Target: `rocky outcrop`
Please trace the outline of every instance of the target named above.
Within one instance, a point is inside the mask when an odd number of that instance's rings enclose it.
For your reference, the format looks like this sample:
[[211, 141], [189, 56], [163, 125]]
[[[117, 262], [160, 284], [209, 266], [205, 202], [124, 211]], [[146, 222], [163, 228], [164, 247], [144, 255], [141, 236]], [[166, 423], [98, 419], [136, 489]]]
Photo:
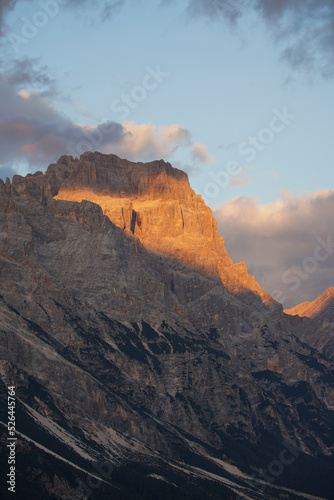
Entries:
[[305, 302], [284, 311], [293, 321], [293, 326], [294, 330], [300, 339], [315, 348], [329, 359], [334, 359], [334, 336], [333, 332], [334, 314], [334, 288], [328, 288], [325, 292], [312, 302]]
[[316, 318], [325, 318], [332, 322], [334, 319], [334, 288], [332, 287], [327, 289], [324, 293], [311, 302], [308, 301], [297, 305], [292, 308], [283, 311], [287, 314], [292, 315], [297, 315], [301, 317]]
[[[232, 264], [217, 233], [210, 211], [190, 188], [186, 175], [163, 162], [138, 165], [115, 157], [89, 153], [76, 160], [64, 156], [44, 174], [13, 178], [12, 183], [0, 183], [0, 346], [1, 402], [6, 401], [6, 385], [17, 386], [18, 428], [24, 439], [30, 439], [50, 452], [69, 467], [80, 467], [81, 473], [97, 461], [110, 460], [117, 471], [106, 483], [121, 486], [122, 468], [129, 464], [128, 475], [138, 471], [137, 482], [146, 492], [152, 485], [152, 475], [164, 478], [171, 489], [167, 498], [187, 498], [189, 481], [198, 484], [198, 498], [206, 498], [209, 490], [212, 498], [233, 498], [238, 494], [259, 499], [259, 485], [255, 480], [282, 452], [284, 446], [298, 446], [298, 458], [279, 477], [264, 480], [264, 498], [275, 498], [281, 493], [292, 499], [303, 498], [303, 494], [280, 489], [280, 485], [326, 498], [328, 488], [333, 447], [333, 361], [327, 354], [300, 337], [299, 325], [311, 322], [283, 314], [281, 307], [274, 302], [263, 303], [258, 286], [243, 264]], [[71, 491], [74, 487], [63, 472], [60, 477], [48, 479], [48, 491]], [[89, 193], [90, 200], [72, 201], [69, 197], [84, 193]], [[311, 469], [320, 473], [310, 484], [307, 472]], [[103, 498], [101, 485], [91, 498]], [[121, 498], [136, 498], [136, 490]]]

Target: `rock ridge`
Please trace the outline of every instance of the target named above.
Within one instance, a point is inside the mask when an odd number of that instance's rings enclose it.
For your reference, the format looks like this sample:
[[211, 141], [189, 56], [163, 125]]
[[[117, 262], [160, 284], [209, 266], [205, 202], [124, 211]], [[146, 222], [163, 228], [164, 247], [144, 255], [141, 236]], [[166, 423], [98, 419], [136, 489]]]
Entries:
[[307, 301], [297, 305], [289, 309], [284, 310], [285, 313], [293, 316], [297, 315], [301, 317], [316, 318], [326, 318], [331, 321], [334, 321], [334, 287], [329, 287], [324, 293], [320, 295], [313, 301]]
[[245, 293], [250, 290], [259, 295], [265, 304], [274, 304], [272, 297], [261, 289], [255, 278], [249, 275], [244, 261], [234, 265], [225, 248], [224, 238], [219, 236], [216, 222], [201, 196], [196, 194], [190, 186], [187, 174], [161, 160], [148, 163], [136, 163], [121, 159], [114, 155], [104, 155], [100, 153], [86, 153], [78, 159], [65, 156], [60, 158], [56, 164], [51, 164], [44, 175], [36, 174], [25, 180], [13, 178], [14, 190], [22, 189], [21, 184], [25, 182], [39, 185], [43, 191], [57, 199], [80, 202], [85, 199], [98, 204], [111, 221], [128, 234], [138, 238], [148, 250], [170, 257], [179, 259], [211, 274], [219, 276], [225, 286], [234, 293]]

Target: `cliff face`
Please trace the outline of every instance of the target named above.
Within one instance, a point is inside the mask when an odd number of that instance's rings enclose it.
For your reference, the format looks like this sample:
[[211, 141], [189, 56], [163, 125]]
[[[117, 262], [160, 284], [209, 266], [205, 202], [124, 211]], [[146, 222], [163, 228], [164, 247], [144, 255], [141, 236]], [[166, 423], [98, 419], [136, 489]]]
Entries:
[[[264, 479], [267, 498], [275, 498], [281, 492], [279, 484], [315, 494], [328, 489], [329, 459], [333, 450], [333, 361], [330, 356], [299, 337], [300, 320], [283, 314], [280, 306], [268, 300], [242, 264], [233, 265], [218, 234], [210, 211], [190, 188], [186, 174], [161, 161], [148, 164], [135, 164], [115, 157], [89, 153], [76, 160], [64, 156], [44, 174], [13, 178], [12, 182], [0, 183], [0, 366], [2, 403], [6, 398], [5, 385], [16, 385], [20, 428], [21, 433], [66, 460], [66, 467], [80, 467], [87, 471], [90, 461], [111, 460], [118, 471], [108, 482], [122, 487], [122, 468], [131, 463], [130, 476], [141, 466], [140, 477], [145, 491], [154, 487], [151, 472], [166, 479], [171, 498], [185, 498], [189, 488], [198, 485], [197, 498], [208, 498], [208, 483], [214, 498], [233, 498], [238, 494], [259, 499], [259, 485], [251, 476], [266, 468], [282, 451], [283, 441], [298, 448], [301, 459], [285, 470], [276, 486]], [[55, 494], [57, 480], [73, 494], [73, 486], [63, 473], [55, 480], [50, 471], [48, 490]], [[324, 472], [318, 484], [309, 484], [306, 480], [310, 468]], [[287, 498], [300, 498], [304, 496], [283, 490]], [[136, 498], [137, 490], [132, 492], [119, 498]], [[102, 498], [102, 486], [92, 498]]]
[[[59, 190], [55, 198], [80, 202], [85, 199], [98, 204], [111, 221], [127, 233], [131, 233], [141, 241], [146, 248], [152, 251], [184, 262], [214, 275], [219, 276], [225, 286], [231, 291], [243, 293], [249, 289], [259, 294], [264, 301], [269, 304], [274, 302], [270, 295], [264, 292], [253, 277], [249, 276], [244, 262], [234, 265], [226, 251], [223, 238], [218, 235], [216, 222], [212, 215], [212, 211], [205, 204], [201, 196], [196, 194], [190, 187], [187, 175], [162, 160], [146, 164], [136, 164], [119, 158], [113, 155], [104, 155], [85, 153], [79, 161], [72, 162], [64, 158], [67, 163], [67, 169], [63, 169]], [[50, 166], [48, 172], [57, 172], [59, 166]]]

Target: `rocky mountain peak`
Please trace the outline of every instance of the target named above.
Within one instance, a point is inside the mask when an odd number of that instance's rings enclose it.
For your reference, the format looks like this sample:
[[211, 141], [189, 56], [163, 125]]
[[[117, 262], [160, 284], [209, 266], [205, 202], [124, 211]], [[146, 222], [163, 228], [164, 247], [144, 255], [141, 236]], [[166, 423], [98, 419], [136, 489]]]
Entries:
[[285, 310], [284, 312], [290, 315], [303, 317], [314, 318], [326, 318], [330, 320], [330, 321], [334, 321], [334, 287], [329, 287], [324, 293], [319, 296], [312, 302], [308, 301], [297, 305], [292, 308]]
[[224, 246], [224, 238], [219, 236], [216, 223], [210, 208], [206, 206], [201, 196], [196, 194], [190, 186], [187, 174], [162, 160], [145, 163], [134, 163], [116, 156], [89, 152], [74, 160], [70, 157], [61, 157], [57, 163], [50, 166], [45, 175], [57, 187], [51, 191], [55, 199], [80, 202], [85, 199], [98, 204], [109, 219], [131, 237], [137, 237], [148, 250], [185, 262], [201, 270], [220, 277], [224, 285], [231, 291], [241, 293], [250, 290], [258, 294], [265, 303], [273, 303], [271, 296], [263, 291], [254, 278], [249, 275], [245, 263], [233, 264]]
[[122, 198], [130, 196], [137, 199], [163, 199], [173, 197], [183, 198], [190, 187], [187, 174], [180, 170], [172, 167], [170, 163], [160, 160], [147, 163], [137, 163], [122, 159], [113, 154], [107, 155], [96, 152], [86, 152], [79, 159], [65, 156], [61, 157], [57, 163], [49, 166], [47, 174], [54, 173], [61, 182], [61, 189], [66, 190], [75, 190], [86, 188], [97, 194], [106, 194], [113, 197]]

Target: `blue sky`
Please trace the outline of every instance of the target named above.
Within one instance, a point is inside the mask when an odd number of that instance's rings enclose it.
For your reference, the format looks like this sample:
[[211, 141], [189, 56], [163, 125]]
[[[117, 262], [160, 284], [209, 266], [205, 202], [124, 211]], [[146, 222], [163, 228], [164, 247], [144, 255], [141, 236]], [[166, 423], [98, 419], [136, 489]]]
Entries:
[[[192, 186], [216, 213], [223, 234], [225, 221], [221, 207], [236, 199], [233, 225], [237, 226], [247, 199], [277, 211], [277, 203], [287, 199], [286, 192], [298, 207], [317, 193], [333, 187], [333, 150], [334, 2], [330, 0], [241, 0], [233, 2], [222, 0], [185, 0], [179, 1], [119, 0], [90, 3], [84, 0], [65, 0], [13, 1], [0, 1], [1, 29], [1, 97], [3, 105], [0, 114], [0, 177], [44, 169], [63, 154], [80, 153], [85, 149], [99, 150], [142, 162], [162, 158], [187, 171]], [[323, 231], [328, 235], [332, 229], [331, 222], [322, 220]], [[231, 234], [229, 252], [235, 253]], [[256, 264], [243, 259], [256, 272]], [[115, 122], [109, 130], [102, 126]]]

